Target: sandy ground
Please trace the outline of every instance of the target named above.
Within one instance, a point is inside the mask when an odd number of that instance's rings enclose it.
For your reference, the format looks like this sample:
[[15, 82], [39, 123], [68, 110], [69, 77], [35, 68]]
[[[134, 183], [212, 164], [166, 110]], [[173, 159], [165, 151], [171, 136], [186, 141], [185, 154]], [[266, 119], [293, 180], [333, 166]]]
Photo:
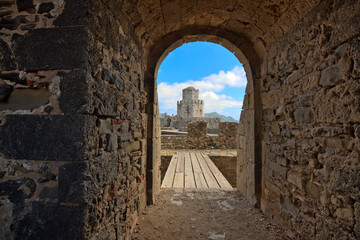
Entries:
[[141, 213], [139, 217], [139, 222], [133, 234], [133, 239], [144, 240], [155, 240], [159, 239], [163, 240], [192, 239], [210, 239], [221, 240], [225, 239], [238, 240], [248, 240], [259, 239], [264, 240], [285, 239], [280, 228], [266, 220], [259, 209], [253, 208], [238, 191], [221, 191], [203, 192], [179, 189], [178, 190], [170, 189], [165, 190], [163, 188], [156, 204], [150, 206]]

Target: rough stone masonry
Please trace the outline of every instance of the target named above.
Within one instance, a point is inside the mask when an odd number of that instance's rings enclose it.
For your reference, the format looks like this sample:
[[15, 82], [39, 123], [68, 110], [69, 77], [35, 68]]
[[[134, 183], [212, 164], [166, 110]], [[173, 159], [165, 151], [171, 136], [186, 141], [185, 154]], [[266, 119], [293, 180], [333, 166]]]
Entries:
[[208, 41], [220, 44], [234, 53], [244, 66], [248, 81], [238, 134], [237, 187], [251, 204], [261, 208], [267, 216], [281, 223], [292, 239], [360, 239], [360, 233], [360, 83], [360, 2], [355, 0], [309, 0], [305, 1], [275, 0], [199, 0], [195, 1], [123, 0], [2, 0], [0, 7], [0, 235], [6, 239], [128, 239], [137, 221], [137, 214], [146, 204], [153, 202], [160, 186], [160, 127], [156, 88], [156, 75], [158, 67], [169, 52], [184, 43], [195, 41]]

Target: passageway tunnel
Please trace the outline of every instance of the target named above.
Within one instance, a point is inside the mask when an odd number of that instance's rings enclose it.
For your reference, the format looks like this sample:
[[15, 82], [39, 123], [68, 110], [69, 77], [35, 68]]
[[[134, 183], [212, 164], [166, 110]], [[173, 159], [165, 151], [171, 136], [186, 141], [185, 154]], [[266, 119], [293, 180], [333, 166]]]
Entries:
[[201, 40], [218, 43], [235, 53], [246, 70], [248, 82], [239, 129], [238, 188], [251, 204], [261, 208], [265, 215], [276, 220], [292, 233], [291, 237], [302, 239], [360, 239], [360, 174], [360, 138], [359, 80], [360, 76], [359, 0], [309, 0], [305, 1], [275, 0], [144, 0], [41, 1], [35, 0], [18, 1], [8, 0], [0, 2], [0, 50], [2, 58], [0, 66], [0, 181], [1, 237], [7, 239], [121, 239], [130, 235], [134, 228], [139, 211], [154, 201], [160, 189], [160, 140], [159, 117], [155, 76], [159, 65], [168, 52], [184, 43]]

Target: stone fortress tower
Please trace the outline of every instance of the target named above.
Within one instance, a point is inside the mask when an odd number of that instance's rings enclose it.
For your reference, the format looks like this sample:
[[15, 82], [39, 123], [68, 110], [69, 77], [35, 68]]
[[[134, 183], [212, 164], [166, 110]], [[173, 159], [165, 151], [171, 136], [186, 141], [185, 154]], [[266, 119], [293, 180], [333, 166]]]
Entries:
[[187, 132], [187, 127], [188, 123], [195, 121], [203, 121], [207, 122], [208, 133], [212, 134], [216, 134], [218, 133], [220, 118], [215, 118], [205, 117], [204, 108], [204, 101], [199, 99], [199, 89], [195, 89], [195, 88], [191, 86], [183, 89], [183, 93], [182, 100], [177, 101], [177, 116], [168, 116], [165, 112], [165, 117], [161, 118], [160, 122], [162, 130], [172, 130], [176, 129], [182, 132]]
[[195, 88], [190, 86], [184, 89], [183, 90], [183, 96], [182, 100], [178, 101], [177, 102], [177, 115], [179, 118], [183, 118], [204, 117], [204, 102], [203, 100], [199, 100], [199, 89], [195, 89]]

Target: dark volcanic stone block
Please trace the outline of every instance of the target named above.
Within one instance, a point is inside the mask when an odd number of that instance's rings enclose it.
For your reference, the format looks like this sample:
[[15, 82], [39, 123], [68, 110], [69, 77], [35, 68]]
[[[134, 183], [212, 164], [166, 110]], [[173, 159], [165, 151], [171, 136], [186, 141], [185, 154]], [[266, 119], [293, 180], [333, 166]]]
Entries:
[[[88, 21], [88, 16], [86, 16], [86, 12], [89, 8], [88, 3], [87, 1], [67, 1], [65, 5], [65, 8], [60, 16], [58, 16], [56, 20], [52, 23], [56, 26], [74, 26], [85, 25]], [[97, 1], [92, 1], [95, 2]]]
[[67, 239], [84, 239], [83, 235], [85, 214], [85, 207], [66, 206], [48, 202], [46, 204], [40, 201], [41, 202], [33, 202], [28, 204], [24, 204], [23, 208], [32, 210], [24, 214], [20, 207], [16, 208], [15, 212], [13, 213], [18, 221], [12, 223], [12, 228], [15, 234], [15, 239]]
[[10, 11], [6, 11], [0, 12], [0, 18], [4, 18], [2, 17], [7, 16], [11, 14], [12, 13], [11, 9]]
[[40, 193], [38, 197], [40, 198], [38, 199], [58, 199], [58, 188], [56, 187], [52, 188], [46, 187], [44, 187]]
[[59, 191], [59, 202], [66, 202], [77, 203], [81, 204], [84, 200], [84, 185], [81, 183], [84, 182], [83, 176], [86, 169], [86, 164], [82, 163], [72, 163], [64, 165], [59, 168], [59, 181], [58, 185]]
[[14, 88], [13, 86], [5, 84], [1, 85], [0, 86], [0, 102], [6, 101], [10, 95]]
[[3, 0], [1, 1], [0, 2], [0, 7], [8, 7], [13, 5], [14, 3], [10, 0]]
[[35, 12], [35, 8], [33, 7], [35, 7], [33, 3], [33, 0], [17, 0], [16, 2], [18, 7], [18, 11], [20, 12], [22, 11]]
[[77, 114], [90, 113], [91, 111], [90, 107], [92, 107], [90, 103], [91, 99], [91, 94], [88, 87], [88, 79], [85, 71], [80, 70], [76, 70], [68, 73], [60, 73], [61, 78], [62, 76], [60, 85], [61, 95], [59, 99], [59, 103], [61, 110], [65, 113], [70, 114], [79, 113]]
[[39, 7], [38, 13], [42, 14], [43, 13], [47, 13], [51, 11], [53, 8], [54, 10], [54, 4], [51, 2], [47, 3], [41, 3]]
[[21, 30], [26, 31], [34, 28], [36, 25], [34, 22], [33, 24], [29, 24], [22, 26], [21, 25]]
[[13, 59], [11, 51], [7, 43], [0, 39], [0, 54], [1, 58], [0, 65], [0, 71], [5, 71], [12, 70], [16, 69], [16, 65], [14, 59]]
[[0, 127], [0, 154], [6, 158], [13, 159], [41, 160], [56, 161], [84, 161], [87, 150], [94, 146], [89, 146], [90, 138], [95, 135], [96, 123], [96, 117], [90, 116], [46, 115], [7, 115], [5, 124]]
[[1, 75], [0, 73], [0, 77], [1, 79], [10, 80], [12, 82], [20, 84], [26, 85], [26, 80], [23, 80], [19, 78], [19, 73], [2, 73]]
[[2, 18], [1, 17], [0, 24], [0, 29], [4, 28], [7, 29], [12, 30], [16, 30], [20, 24], [24, 23], [28, 23], [29, 22], [26, 18], [26, 16], [23, 16], [21, 15], [14, 18], [11, 18], [10, 16]]
[[26, 198], [31, 197], [35, 189], [33, 189], [33, 191], [28, 193], [22, 189], [18, 188], [25, 183], [26, 184], [31, 186], [33, 185], [28, 183], [33, 180], [29, 179], [21, 179], [17, 180], [9, 180], [5, 182], [0, 183], [0, 196], [7, 196], [9, 200], [13, 203], [19, 203], [23, 202]]
[[19, 35], [14, 35], [12, 40], [14, 45], [15, 58], [17, 61], [19, 66], [19, 70], [28, 70], [26, 71], [39, 70], [68, 69], [84, 68], [86, 60], [87, 32], [85, 28], [81, 27], [75, 27], [71, 28], [62, 28], [40, 29], [33, 29], [23, 36]]

